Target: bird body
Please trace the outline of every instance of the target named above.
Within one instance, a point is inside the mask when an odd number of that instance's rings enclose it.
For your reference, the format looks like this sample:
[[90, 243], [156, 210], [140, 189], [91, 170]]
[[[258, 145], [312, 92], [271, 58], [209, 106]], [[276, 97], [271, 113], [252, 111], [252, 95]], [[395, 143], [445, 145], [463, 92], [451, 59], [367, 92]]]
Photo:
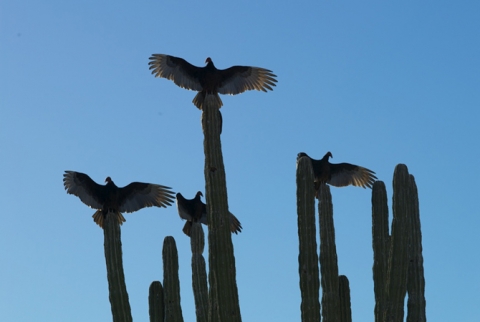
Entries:
[[315, 186], [315, 190], [318, 190], [321, 184], [327, 183], [333, 186], [340, 187], [351, 185], [366, 188], [372, 188], [373, 184], [377, 178], [374, 172], [366, 168], [348, 163], [333, 164], [329, 162], [329, 158], [334, 156], [328, 151], [323, 158], [319, 160], [312, 159], [305, 153], [302, 152], [298, 154], [298, 159], [305, 156], [311, 160], [313, 170], [315, 178], [314, 182]]
[[95, 182], [87, 175], [83, 173], [72, 171], [65, 171], [64, 178], [64, 186], [68, 193], [79, 197], [81, 201], [90, 207], [97, 210], [93, 216], [94, 220], [99, 226], [103, 228], [104, 217], [110, 212], [117, 214], [117, 218], [120, 224], [126, 221], [121, 212], [130, 213], [141, 209], [145, 207], [153, 207], [151, 206], [164, 207], [169, 206], [173, 201], [173, 193], [170, 187], [154, 184], [138, 182], [133, 182], [124, 187], [117, 187], [110, 177], [105, 178], [106, 185], [100, 185]]
[[218, 94], [228, 94], [233, 95], [242, 93], [248, 90], [257, 90], [267, 92], [267, 90], [271, 90], [277, 81], [274, 74], [270, 70], [262, 68], [246, 66], [235, 66], [225, 69], [217, 69], [210, 57], [206, 58], [206, 67], [198, 67], [191, 64], [182, 58], [161, 54], [154, 54], [150, 57], [149, 68], [156, 77], [162, 77], [171, 80], [177, 85], [182, 88], [199, 92], [192, 101], [197, 108], [202, 109], [206, 95], [213, 95], [219, 109], [223, 104]]
[[[198, 191], [193, 199], [187, 199], [183, 197], [181, 193], [176, 193], [176, 201], [178, 213], [181, 218], [187, 221], [184, 226], [183, 231], [189, 237], [191, 233], [191, 227], [193, 222], [199, 222], [205, 225], [208, 225], [207, 216], [207, 208], [206, 204], [201, 201], [202, 192]], [[230, 228], [231, 232], [236, 234], [242, 230], [241, 222], [236, 218], [233, 214], [229, 212], [230, 222]]]

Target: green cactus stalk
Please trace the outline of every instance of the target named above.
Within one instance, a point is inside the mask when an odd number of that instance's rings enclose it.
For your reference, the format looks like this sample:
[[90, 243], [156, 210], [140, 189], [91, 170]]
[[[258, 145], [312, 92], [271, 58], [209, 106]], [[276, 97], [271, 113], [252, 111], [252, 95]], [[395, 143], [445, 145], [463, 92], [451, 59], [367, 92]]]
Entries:
[[149, 310], [150, 322], [164, 322], [165, 317], [164, 310], [164, 296], [162, 284], [158, 280], [151, 283], [149, 290], [149, 295], [148, 299], [149, 305]]
[[340, 305], [339, 311], [340, 317], [339, 322], [352, 322], [351, 306], [350, 295], [350, 291], [348, 278], [344, 275], [339, 275], [339, 307]]
[[375, 310], [375, 320], [379, 322], [389, 321], [403, 321], [404, 315], [404, 304], [407, 288], [409, 293], [407, 321], [426, 321], [425, 310], [424, 285], [425, 286], [418, 201], [418, 193], [413, 176], [409, 175], [407, 166], [400, 164], [395, 167], [393, 186], [393, 216], [391, 236], [388, 232], [388, 211], [385, 185], [381, 182], [376, 182], [373, 187], [372, 198], [372, 206], [374, 265], [373, 270], [376, 305]]
[[407, 308], [408, 312], [407, 317], [407, 322], [426, 322], [426, 310], [425, 312], [426, 302], [424, 293], [425, 291], [425, 284], [422, 249], [422, 240], [418, 194], [417, 188], [414, 177], [410, 174], [410, 185], [412, 210], [410, 220], [411, 233], [410, 237], [408, 277], [407, 287], [408, 297]]
[[301, 316], [302, 322], [320, 322], [319, 281], [319, 274], [316, 235], [315, 212], [315, 202], [314, 177], [311, 162], [308, 158], [303, 157], [298, 160], [297, 165], [296, 181], [297, 189], [297, 206], [298, 224], [299, 246], [299, 255], [298, 259], [299, 263], [300, 286], [301, 294]]
[[208, 292], [206, 268], [205, 260], [203, 254], [205, 243], [203, 229], [200, 223], [196, 222], [192, 224], [191, 231], [192, 268], [192, 284], [195, 302], [197, 322], [207, 322], [208, 318]]
[[390, 244], [388, 209], [386, 188], [384, 182], [380, 181], [376, 181], [373, 186], [372, 191], [372, 225], [374, 262], [373, 267], [374, 288], [375, 300], [375, 322], [382, 322], [386, 320], [387, 296], [386, 287], [388, 262], [389, 258]]
[[121, 230], [117, 218], [117, 214], [110, 212], [106, 216], [104, 224], [104, 244], [107, 272], [107, 276], [109, 288], [109, 296], [113, 318], [114, 322], [132, 322], [131, 310], [125, 282], [122, 257]]
[[409, 220], [409, 176], [407, 166], [400, 164], [395, 167], [393, 185], [393, 213], [390, 256], [387, 269], [387, 321], [403, 321], [404, 315], [404, 303], [407, 287], [408, 257], [408, 245], [410, 229]]
[[333, 207], [330, 189], [326, 184], [321, 184], [318, 192], [319, 203], [320, 241], [320, 262], [322, 293], [322, 315], [324, 322], [336, 322], [340, 320], [339, 287], [338, 267], [335, 240], [335, 234], [333, 216]]
[[237, 284], [234, 253], [230, 230], [230, 220], [228, 216], [228, 210], [226, 180], [220, 138], [221, 127], [220, 118], [220, 112], [213, 95], [206, 94], [202, 115], [202, 124], [204, 136], [206, 194], [207, 209], [209, 228], [208, 240], [209, 250], [209, 309], [208, 322], [237, 322], [241, 321]]
[[178, 255], [175, 241], [173, 237], [167, 236], [164, 240], [162, 255], [163, 261], [163, 270], [164, 276], [163, 278], [164, 292], [165, 322], [183, 322], [183, 320], [180, 297], [180, 285], [178, 273], [179, 268], [178, 261]]

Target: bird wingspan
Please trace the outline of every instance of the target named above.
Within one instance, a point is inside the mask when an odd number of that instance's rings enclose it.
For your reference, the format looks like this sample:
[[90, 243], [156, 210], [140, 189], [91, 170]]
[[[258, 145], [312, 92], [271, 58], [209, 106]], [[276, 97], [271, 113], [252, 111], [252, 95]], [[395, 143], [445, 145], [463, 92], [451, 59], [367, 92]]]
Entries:
[[331, 164], [330, 166], [331, 170], [330, 175], [331, 175], [330, 179], [328, 183], [334, 186], [341, 187], [345, 186], [352, 185], [365, 188], [367, 187], [372, 188], [373, 184], [377, 179], [373, 171], [362, 167], [347, 163], [342, 163], [338, 164]]
[[242, 93], [248, 90], [257, 90], [267, 92], [267, 90], [273, 90], [271, 86], [276, 86], [277, 79], [275, 79], [276, 75], [272, 71], [263, 68], [243, 66], [234, 66], [227, 69], [219, 71], [222, 76], [222, 81], [217, 93], [234, 95], [237, 94]]
[[95, 182], [86, 174], [73, 171], [65, 171], [63, 180], [65, 188], [68, 194], [72, 194], [80, 198], [80, 200], [88, 206], [95, 209], [101, 209], [104, 202], [101, 198], [104, 187], [100, 185]]
[[200, 91], [203, 89], [197, 76], [200, 72], [202, 68], [192, 65], [182, 58], [161, 54], [153, 54], [149, 59], [151, 60], [149, 64], [153, 74], [157, 77], [165, 78], [173, 81], [179, 87], [191, 90]]
[[171, 205], [174, 200], [173, 198], [174, 194], [170, 189], [170, 187], [154, 184], [137, 182], [133, 182], [128, 185], [119, 189], [118, 204], [119, 202], [119, 211], [130, 213], [146, 207], [150, 207], [154, 206], [161, 207], [165, 207]]

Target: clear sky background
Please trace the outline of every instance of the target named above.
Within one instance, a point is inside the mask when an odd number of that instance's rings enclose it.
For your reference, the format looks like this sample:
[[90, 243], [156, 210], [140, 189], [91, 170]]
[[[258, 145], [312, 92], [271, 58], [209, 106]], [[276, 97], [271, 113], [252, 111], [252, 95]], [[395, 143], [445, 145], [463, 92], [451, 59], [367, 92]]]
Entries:
[[[241, 311], [244, 321], [300, 321], [300, 303], [295, 173], [297, 152], [304, 152], [318, 159], [331, 150], [334, 163], [349, 162], [372, 169], [386, 184], [391, 205], [393, 168], [403, 162], [415, 177], [419, 192], [426, 285], [427, 317], [430, 321], [480, 321], [480, 284], [478, 182], [480, 95], [480, 3], [476, 1], [404, 1], [396, 3], [381, 1], [241, 1], [140, 1], [123, 4], [116, 1], [3, 1], [0, 5], [0, 194], [3, 217], [0, 227], [0, 321], [111, 321], [102, 231], [91, 219], [93, 212], [76, 197], [65, 194], [62, 179], [64, 169], [85, 172], [100, 184], [110, 175], [119, 187], [136, 180], [167, 185], [188, 198], [205, 189], [203, 141], [199, 111], [191, 102], [196, 93], [177, 87], [173, 82], [151, 76], [147, 57], [157, 52], [181, 57], [200, 67], [209, 56], [218, 68], [247, 65], [269, 68], [278, 76], [278, 85], [273, 92], [249, 92], [235, 96], [224, 96], [222, 140], [230, 210], [239, 218], [245, 231], [233, 237]], [[184, 321], [194, 321], [189, 239], [181, 231], [183, 225], [174, 206], [165, 209], [151, 208], [127, 215], [122, 234], [125, 275], [134, 321], [148, 321], [148, 289], [151, 281], [163, 279], [161, 255], [164, 236], [174, 236], [178, 248]], [[353, 321], [372, 321], [374, 308], [371, 224], [371, 189], [332, 187], [339, 271], [350, 279]]]

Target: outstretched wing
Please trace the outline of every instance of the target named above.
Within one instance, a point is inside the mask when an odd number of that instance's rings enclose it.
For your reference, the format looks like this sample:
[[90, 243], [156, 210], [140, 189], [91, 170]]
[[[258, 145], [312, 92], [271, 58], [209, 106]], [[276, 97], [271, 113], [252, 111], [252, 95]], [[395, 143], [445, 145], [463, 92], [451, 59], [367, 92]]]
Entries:
[[257, 90], [267, 92], [267, 90], [273, 90], [271, 86], [276, 86], [277, 79], [275, 79], [276, 75], [270, 70], [262, 68], [245, 66], [234, 66], [224, 70], [218, 70], [222, 80], [218, 88], [218, 93], [235, 95], [236, 94], [242, 93], [248, 90]]
[[104, 192], [105, 186], [100, 185], [95, 182], [86, 174], [73, 171], [65, 171], [63, 180], [65, 188], [68, 194], [72, 194], [80, 198], [81, 201], [90, 207], [96, 209], [102, 209], [104, 201]]
[[150, 67], [149, 68], [155, 76], [165, 78], [173, 81], [178, 86], [190, 90], [201, 91], [202, 89], [199, 78], [202, 68], [197, 67], [189, 63], [185, 60], [181, 58], [162, 54], [154, 54], [148, 59], [152, 60], [149, 63]]
[[377, 179], [374, 172], [370, 170], [363, 167], [347, 163], [341, 163], [339, 164], [330, 164], [330, 178], [328, 182], [330, 184], [337, 187], [341, 187], [345, 186], [352, 185], [365, 188], [372, 188], [373, 184]]
[[237, 218], [230, 212], [229, 211], [230, 221], [230, 228], [231, 232], [237, 234], [242, 231], [243, 228], [242, 228], [241, 224]]
[[154, 206], [159, 207], [166, 207], [172, 204], [174, 195], [170, 187], [154, 184], [134, 182], [122, 188], [119, 188], [118, 203], [118, 211], [129, 213], [139, 210], [146, 207], [150, 207]]

